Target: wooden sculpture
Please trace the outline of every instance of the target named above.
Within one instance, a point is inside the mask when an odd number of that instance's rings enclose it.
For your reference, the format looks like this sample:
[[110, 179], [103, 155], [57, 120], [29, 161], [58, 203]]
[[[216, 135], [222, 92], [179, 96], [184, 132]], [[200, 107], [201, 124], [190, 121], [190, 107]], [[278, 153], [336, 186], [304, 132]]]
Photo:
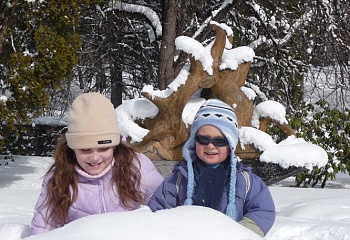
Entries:
[[[250, 100], [240, 88], [244, 85], [252, 62], [242, 62], [236, 70], [227, 69], [219, 70], [227, 39], [232, 43], [232, 35], [227, 36], [226, 31], [217, 24], [211, 24], [216, 33], [216, 38], [210, 52], [213, 59], [212, 67], [213, 71], [212, 75], [208, 74], [203, 68], [202, 62], [189, 55], [190, 65], [189, 75], [185, 83], [178, 88], [176, 92], [165, 98], [150, 96], [147, 92], [143, 92], [142, 95], [156, 105], [159, 111], [157, 117], [150, 119], [146, 119], [136, 122], [141, 126], [149, 130], [149, 133], [145, 136], [141, 142], [137, 142], [132, 144], [138, 151], [143, 153], [153, 160], [182, 160], [182, 146], [189, 136], [190, 128], [187, 128], [182, 119], [182, 113], [185, 106], [196, 91], [200, 88], [205, 89], [202, 93], [203, 98], [217, 98], [234, 107], [237, 117], [239, 126], [250, 126], [254, 108], [253, 100]], [[242, 159], [257, 159], [261, 153], [250, 144], [244, 147], [244, 151], [238, 143], [236, 154]], [[265, 130], [268, 124], [272, 123], [272, 119], [264, 119], [260, 129]], [[295, 134], [289, 127], [284, 125], [283, 128], [288, 135]]]

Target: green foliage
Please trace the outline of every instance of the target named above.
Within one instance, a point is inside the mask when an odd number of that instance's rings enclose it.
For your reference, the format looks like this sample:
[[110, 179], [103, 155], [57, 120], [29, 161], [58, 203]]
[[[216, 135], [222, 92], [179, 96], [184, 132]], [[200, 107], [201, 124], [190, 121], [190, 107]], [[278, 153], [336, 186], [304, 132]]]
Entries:
[[9, 28], [8, 35], [4, 44], [3, 56], [0, 58], [1, 70], [1, 95], [7, 95], [8, 99], [0, 103], [0, 109], [1, 113], [0, 121], [6, 124], [6, 127], [12, 131], [9, 132], [0, 127], [0, 134], [4, 139], [9, 134], [17, 134], [21, 125], [40, 115], [50, 103], [50, 92], [62, 87], [65, 81], [70, 80], [73, 67], [77, 64], [78, 60], [77, 52], [80, 47], [80, 36], [75, 30], [79, 23], [80, 15], [81, 1], [33, 1], [30, 3], [26, 2], [19, 5], [12, 17], [13, 21]]
[[298, 137], [302, 137], [307, 141], [322, 147], [328, 154], [328, 161], [327, 165], [321, 168], [315, 167], [312, 171], [308, 171], [300, 173], [296, 176], [296, 185], [305, 187], [310, 186], [315, 186], [318, 182], [322, 182], [321, 187], [325, 186], [327, 180], [334, 179], [337, 172], [350, 172], [350, 110], [341, 111], [330, 107], [327, 103], [319, 101], [315, 104], [310, 104], [295, 114], [288, 122], [297, 133]]

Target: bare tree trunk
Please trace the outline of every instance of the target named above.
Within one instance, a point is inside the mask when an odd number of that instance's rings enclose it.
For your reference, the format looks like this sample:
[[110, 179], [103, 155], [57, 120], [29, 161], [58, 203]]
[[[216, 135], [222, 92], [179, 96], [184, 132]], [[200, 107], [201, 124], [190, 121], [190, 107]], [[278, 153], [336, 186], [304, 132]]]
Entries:
[[[10, 4], [11, 4], [11, 9], [10, 7], [9, 11], [3, 11], [5, 12], [1, 14], [4, 14], [3, 20], [4, 21], [0, 22], [0, 55], [3, 51], [3, 44], [6, 38], [8, 30], [10, 26], [16, 6], [17, 6], [18, 0], [12, 0]], [[2, 4], [4, 4], [3, 2]]]
[[[123, 58], [118, 42], [123, 42], [118, 33], [121, 32], [118, 28], [114, 23], [113, 18], [117, 17], [111, 14], [108, 17], [108, 33], [107, 33], [109, 40], [110, 47], [109, 48], [109, 56], [108, 60], [110, 75], [109, 80], [110, 78], [111, 100], [112, 103], [115, 108], [120, 105], [121, 105], [122, 101], [123, 84], [122, 80], [122, 72], [121, 65], [117, 63], [119, 58]], [[123, 28], [120, 25], [119, 28]]]
[[165, 0], [163, 3], [163, 13], [164, 21], [163, 28], [163, 37], [161, 45], [160, 54], [158, 77], [159, 89], [164, 90], [169, 83], [171, 83], [175, 77], [174, 65], [175, 47], [176, 30], [177, 26], [176, 21], [177, 21], [176, 16], [177, 16], [176, 12], [177, 10], [176, 6], [178, 1], [172, 0]]
[[[169, 0], [164, 0], [163, 5], [163, 37], [160, 52], [160, 56], [158, 76], [159, 89], [163, 90], [172, 82], [179, 73], [187, 59], [187, 54], [182, 52], [177, 56], [176, 63], [174, 57], [176, 53], [175, 44], [175, 40], [177, 36], [182, 35], [185, 26], [185, 22], [188, 21], [187, 16], [188, 12], [190, 12], [190, 8], [195, 6], [185, 1]], [[235, 2], [228, 4], [211, 19], [218, 22], [236, 5], [237, 1], [233, 1]], [[202, 42], [209, 35], [213, 28], [208, 24], [199, 35], [194, 38], [200, 42]], [[198, 5], [202, 5], [199, 2]]]

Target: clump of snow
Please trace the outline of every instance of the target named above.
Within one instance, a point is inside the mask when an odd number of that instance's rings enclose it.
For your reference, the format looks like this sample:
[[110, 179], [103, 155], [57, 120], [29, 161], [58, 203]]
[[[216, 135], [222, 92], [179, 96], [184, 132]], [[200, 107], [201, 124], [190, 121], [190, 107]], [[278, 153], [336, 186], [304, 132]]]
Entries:
[[196, 40], [190, 37], [184, 36], [180, 36], [175, 39], [175, 44], [177, 49], [185, 52], [192, 55], [193, 56], [195, 60], [199, 60], [202, 64], [204, 72], [205, 70], [209, 75], [213, 75], [213, 68], [212, 70], [213, 59], [209, 51], [200, 43]]
[[[220, 212], [209, 208], [197, 206], [181, 206], [176, 208], [158, 211], [154, 213], [146, 206], [137, 210], [126, 212], [117, 212], [94, 215], [78, 219], [64, 226], [53, 231], [27, 238], [33, 240], [61, 240], [63, 235], [65, 239], [83, 240], [110, 239], [147, 240], [186, 240], [184, 239], [193, 240], [199, 239], [203, 240], [224, 239], [230, 240], [234, 236], [234, 240], [245, 240], [243, 239], [258, 240], [263, 238], [254, 233]], [[199, 230], [193, 226], [202, 226]]]
[[222, 61], [219, 67], [220, 70], [227, 69], [235, 70], [238, 68], [239, 64], [246, 62], [252, 62], [255, 55], [255, 54], [254, 50], [249, 47], [245, 46], [241, 46], [239, 47], [224, 51], [222, 57]]
[[[227, 37], [228, 36], [233, 36], [233, 32], [231, 28], [224, 23], [219, 23], [215, 21], [210, 21], [210, 24], [215, 25], [219, 27], [225, 31]], [[232, 48], [232, 44], [226, 36], [225, 49], [230, 49]], [[211, 46], [214, 44], [215, 40], [211, 42], [207, 47], [209, 46], [209, 49], [211, 49]]]
[[210, 24], [216, 25], [220, 27], [221, 28], [226, 32], [227, 36], [232, 36], [233, 34], [233, 32], [231, 28], [224, 23], [219, 23], [215, 21], [210, 21]]
[[2, 102], [6, 102], [8, 99], [8, 97], [4, 95], [0, 95], [0, 101]]
[[326, 151], [322, 148], [314, 144], [308, 143], [302, 138], [297, 138], [294, 136], [289, 136], [288, 138], [275, 145], [268, 148], [261, 154], [260, 159], [261, 161], [269, 163], [274, 163], [278, 164], [282, 167], [287, 168], [291, 166], [304, 167], [310, 170], [315, 166], [322, 167], [326, 165], [328, 161], [328, 156]]
[[47, 116], [42, 116], [44, 117], [39, 117], [34, 120], [32, 124], [33, 126], [36, 125], [55, 126], [67, 126], [68, 124], [68, 119], [65, 115], [65, 117]]
[[276, 144], [270, 135], [258, 129], [251, 127], [242, 127], [240, 128], [239, 129], [239, 139], [241, 144], [241, 148], [244, 150], [245, 149], [245, 145], [252, 144], [253, 144], [255, 148], [261, 151], [264, 151], [272, 146], [276, 145]]
[[256, 95], [255, 91], [253, 89], [246, 87], [243, 86], [240, 88], [242, 92], [246, 95], [249, 100], [253, 101], [255, 99]]
[[254, 109], [251, 123], [253, 127], [259, 128], [260, 122], [259, 124], [259, 119], [263, 117], [269, 117], [277, 121], [281, 124], [289, 123], [288, 122], [286, 118], [286, 111], [283, 105], [275, 101], [270, 100], [259, 103]]
[[239, 130], [239, 138], [241, 147], [244, 151], [245, 145], [249, 144], [253, 144], [255, 148], [261, 151], [260, 160], [262, 162], [279, 164], [281, 167], [286, 168], [293, 166], [300, 167], [304, 167], [310, 170], [315, 166], [322, 167], [326, 165], [328, 161], [328, 156], [326, 151], [322, 148], [314, 144], [306, 142], [303, 138], [297, 138], [294, 136], [290, 136], [285, 139], [278, 144], [275, 143], [271, 136], [264, 132], [252, 127], [241, 127]]
[[196, 114], [200, 107], [206, 100], [203, 98], [191, 98], [187, 104], [186, 105], [183, 111], [182, 118], [186, 126], [191, 125]]
[[11, 223], [7, 223], [9, 224], [0, 224], [0, 239], [3, 240], [7, 240], [22, 239], [30, 235], [30, 229], [28, 225]]
[[173, 81], [172, 83], [168, 85], [168, 87], [164, 90], [154, 90], [154, 87], [151, 85], [145, 85], [142, 90], [142, 92], [148, 93], [152, 99], [153, 98], [156, 97], [165, 98], [169, 97], [172, 93], [176, 92], [179, 87], [185, 83], [188, 77], [189, 73], [189, 68], [190, 66], [185, 65], [182, 69], [178, 75]]
[[126, 101], [122, 104], [116, 108], [116, 113], [119, 125], [119, 128], [122, 136], [131, 138], [131, 143], [138, 142], [142, 141], [143, 137], [147, 135], [149, 130], [141, 127], [133, 121], [137, 119], [141, 120], [147, 118], [154, 118], [158, 113], [158, 108], [150, 101], [147, 99], [141, 98], [139, 99], [133, 99]]

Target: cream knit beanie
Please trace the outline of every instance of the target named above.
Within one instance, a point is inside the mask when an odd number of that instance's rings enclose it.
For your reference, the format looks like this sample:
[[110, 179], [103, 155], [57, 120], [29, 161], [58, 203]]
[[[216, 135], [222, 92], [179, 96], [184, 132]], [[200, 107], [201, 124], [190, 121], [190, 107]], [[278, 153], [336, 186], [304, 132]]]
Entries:
[[72, 149], [103, 148], [113, 146], [117, 146], [120, 142], [120, 132], [118, 126], [116, 114], [113, 104], [104, 95], [93, 92], [85, 93], [79, 96], [73, 101], [72, 106], [68, 114], [69, 119], [68, 130], [66, 133], [67, 144]]

